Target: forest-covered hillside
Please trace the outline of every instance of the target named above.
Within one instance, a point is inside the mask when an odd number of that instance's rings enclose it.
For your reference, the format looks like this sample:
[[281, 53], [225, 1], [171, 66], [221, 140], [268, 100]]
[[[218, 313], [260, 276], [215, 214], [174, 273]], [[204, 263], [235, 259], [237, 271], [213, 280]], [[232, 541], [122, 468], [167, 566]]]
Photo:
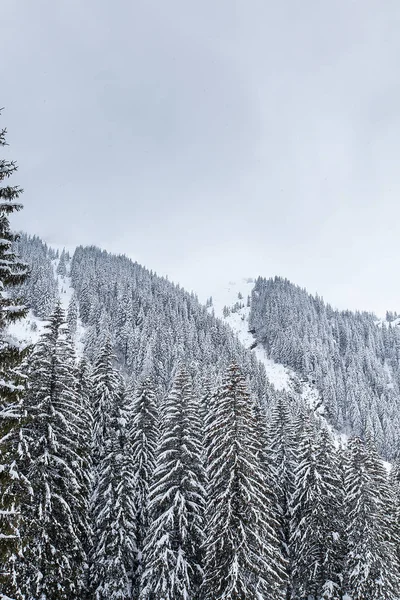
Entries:
[[371, 436], [384, 456], [392, 458], [397, 454], [400, 426], [400, 330], [394, 317], [382, 323], [371, 313], [335, 310], [318, 296], [314, 297], [305, 290], [280, 277], [268, 279], [258, 278], [252, 292], [249, 324], [257, 341], [263, 345], [268, 355], [278, 362], [288, 366], [307, 379], [312, 380], [320, 391], [327, 419], [340, 431], [344, 431], [351, 435]]
[[[400, 466], [396, 459], [389, 475], [378, 451], [395, 459], [397, 452], [397, 322], [382, 324], [372, 315], [337, 311], [287, 281], [258, 279], [249, 299], [241, 297], [223, 311], [226, 321], [215, 317], [212, 298], [205, 307], [191, 294], [129, 259], [92, 247], [80, 247], [72, 254], [53, 250], [39, 239], [23, 235], [12, 246], [26, 264], [27, 276], [12, 286], [12, 298], [24, 297], [30, 310], [24, 333], [35, 333], [18, 370], [18, 393], [10, 403], [3, 403], [2, 420], [10, 432], [2, 440], [3, 472], [13, 475], [0, 481], [3, 515], [2, 600], [280, 600], [397, 600], [400, 596]], [[287, 366], [289, 384], [281, 391], [269, 383], [259, 346], [267, 357]], [[245, 332], [254, 349], [244, 346], [230, 326], [234, 314]], [[303, 389], [316, 390], [313, 403]]]

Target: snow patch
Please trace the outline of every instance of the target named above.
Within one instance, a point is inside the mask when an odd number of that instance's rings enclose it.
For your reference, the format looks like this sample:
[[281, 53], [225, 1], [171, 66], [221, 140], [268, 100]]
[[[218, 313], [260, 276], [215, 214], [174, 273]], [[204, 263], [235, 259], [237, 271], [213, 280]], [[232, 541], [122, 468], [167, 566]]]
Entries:
[[300, 387], [303, 399], [315, 410], [320, 403], [320, 393], [310, 382], [300, 380], [297, 374], [292, 370], [268, 357], [264, 348], [256, 342], [253, 335], [249, 330], [249, 321], [250, 309], [249, 302], [255, 282], [253, 278], [243, 278], [231, 282], [215, 291], [212, 297], [212, 305], [207, 308], [210, 312], [214, 311], [215, 316], [220, 318], [229, 325], [243, 345], [254, 353], [259, 361], [264, 365], [268, 379], [275, 389], [282, 391], [293, 391], [294, 386]]
[[[34, 315], [32, 311], [29, 311], [28, 315], [23, 319], [9, 325], [8, 330], [9, 335], [18, 342], [20, 347], [25, 347], [31, 344], [36, 344], [44, 330], [45, 326], [48, 321], [39, 318]], [[70, 261], [66, 261], [67, 275], [63, 277], [57, 274], [57, 268], [59, 263], [59, 259], [53, 259], [52, 264], [58, 287], [58, 293], [61, 304], [66, 314], [67, 314], [69, 304], [74, 292], [69, 275], [70, 265]], [[77, 329], [74, 341], [76, 353], [79, 359], [83, 354], [83, 349], [84, 345], [83, 340], [85, 332], [85, 328], [78, 317]]]
[[251, 295], [254, 284], [254, 279], [250, 278], [244, 278], [237, 281], [231, 281], [225, 286], [223, 286], [212, 295], [212, 305], [207, 309], [230, 326], [242, 344], [247, 348], [252, 350], [260, 362], [264, 364], [269, 381], [277, 390], [289, 390], [291, 387], [291, 374], [289, 369], [269, 358], [264, 349], [260, 345], [256, 344], [253, 336], [249, 331], [249, 320], [250, 308], [248, 305], [248, 299]]
[[[70, 275], [69, 277], [71, 261], [65, 260], [66, 265], [67, 275], [63, 276], [57, 274], [57, 268], [59, 263], [59, 259], [55, 259], [52, 261], [55, 276], [58, 284], [59, 298], [66, 315], [67, 315], [69, 304], [74, 293], [74, 289], [72, 285]], [[84, 343], [83, 341], [85, 332], [85, 328], [82, 324], [81, 320], [78, 316], [77, 329], [74, 338], [75, 348], [78, 358], [81, 358], [83, 354]]]

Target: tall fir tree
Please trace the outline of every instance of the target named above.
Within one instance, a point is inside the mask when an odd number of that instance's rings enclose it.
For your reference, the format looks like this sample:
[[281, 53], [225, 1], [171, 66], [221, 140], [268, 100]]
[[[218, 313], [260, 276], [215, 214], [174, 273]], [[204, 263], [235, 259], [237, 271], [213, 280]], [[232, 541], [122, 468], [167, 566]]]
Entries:
[[[84, 583], [83, 587], [87, 594], [90, 590], [89, 581], [90, 576], [89, 567], [89, 556], [92, 548], [93, 534], [93, 526], [91, 518], [91, 497], [93, 489], [93, 465], [92, 454], [93, 448], [92, 443], [94, 422], [93, 407], [91, 394], [93, 385], [92, 378], [92, 370], [90, 364], [84, 356], [79, 362], [77, 372], [76, 392], [78, 397], [80, 409], [77, 418], [77, 429], [78, 451], [81, 467], [78, 471], [77, 474], [82, 496], [82, 505], [73, 508], [81, 511], [81, 518], [77, 519], [80, 526], [80, 535], [86, 559], [84, 567]], [[83, 593], [83, 598], [90, 597]]]
[[227, 369], [222, 385], [211, 401], [206, 426], [207, 473], [208, 482], [206, 555], [204, 589], [206, 600], [269, 600], [283, 598], [285, 593], [285, 565], [280, 548], [274, 511], [264, 485], [264, 478], [260, 462], [260, 442], [254, 417], [254, 406], [246, 388], [245, 380], [237, 365], [233, 364]]
[[291, 543], [293, 594], [296, 599], [321, 598], [335, 600], [341, 600], [341, 561], [340, 509], [343, 504], [335, 450], [329, 433], [324, 429], [318, 431], [311, 419], [306, 423], [301, 435], [298, 453], [298, 464], [295, 475], [295, 485], [291, 505], [292, 520]]
[[[22, 189], [17, 186], [3, 185], [0, 189], [0, 589], [2, 593], [17, 595], [14, 566], [20, 546], [19, 534], [20, 526], [20, 512], [19, 508], [26, 486], [18, 465], [19, 431], [22, 416], [21, 401], [21, 394], [23, 390], [23, 381], [17, 371], [24, 354], [19, 346], [7, 333], [8, 325], [24, 317], [26, 313], [26, 309], [22, 301], [11, 297], [10, 291], [25, 281], [27, 276], [27, 266], [18, 259], [13, 249], [17, 236], [10, 231], [9, 216], [23, 207], [19, 200]], [[0, 158], [0, 184], [8, 179], [17, 169], [16, 163]], [[6, 146], [6, 129], [0, 129], [0, 148]]]
[[57, 274], [64, 278], [67, 274], [66, 261], [66, 255], [65, 250], [64, 248], [61, 254], [56, 270]]
[[118, 387], [114, 390], [110, 413], [106, 421], [99, 462], [97, 468], [96, 486], [93, 495], [93, 512], [94, 540], [91, 565], [91, 589], [95, 600], [129, 600], [131, 596], [131, 577], [133, 558], [135, 549], [133, 496], [132, 457], [127, 437], [129, 414], [124, 384], [120, 376], [113, 374], [112, 378], [118, 380]]
[[93, 468], [95, 476], [100, 460], [105, 456], [105, 442], [113, 409], [121, 383], [120, 375], [114, 366], [115, 362], [115, 358], [110, 337], [107, 337], [104, 343], [98, 351], [92, 370], [92, 391], [91, 395], [93, 407], [93, 434], [92, 444]]
[[58, 304], [32, 354], [27, 361], [27, 372], [29, 384], [24, 400], [26, 419], [22, 431], [22, 436], [27, 450], [24, 462], [25, 474], [30, 483], [32, 494], [29, 502], [23, 507], [22, 516], [23, 558], [19, 566], [20, 587], [25, 591], [27, 598], [45, 598], [49, 600], [77, 600], [81, 598], [84, 581], [85, 554], [81, 539], [86, 533], [87, 502], [82, 484], [86, 463], [81, 455], [80, 441], [82, 436], [81, 406], [76, 392], [77, 384], [73, 350], [67, 332], [63, 309]]
[[133, 397], [131, 411], [131, 421], [129, 439], [132, 446], [132, 461], [133, 495], [135, 539], [135, 548], [136, 554], [133, 559], [133, 582], [134, 598], [138, 595], [143, 568], [143, 556], [144, 542], [149, 526], [149, 513], [148, 508], [150, 487], [152, 482], [155, 466], [157, 445], [159, 441], [159, 417], [153, 382], [149, 379], [144, 379], [139, 385], [136, 393], [131, 390]]
[[78, 302], [75, 294], [73, 294], [70, 300], [67, 313], [67, 321], [70, 334], [72, 339], [75, 339], [76, 334], [77, 330], [78, 315], [79, 313]]
[[390, 479], [389, 481], [392, 492], [393, 501], [394, 503], [393, 514], [394, 522], [393, 520], [394, 535], [396, 543], [397, 562], [400, 566], [400, 500], [400, 457], [398, 454], [392, 466], [390, 474]]
[[272, 472], [272, 486], [276, 496], [278, 508], [279, 536], [283, 555], [288, 569], [287, 578], [288, 582], [287, 595], [288, 600], [292, 597], [290, 581], [291, 566], [290, 539], [291, 517], [290, 518], [291, 499], [294, 489], [294, 481], [296, 462], [296, 434], [293, 419], [289, 408], [288, 397], [279, 392], [271, 409], [268, 427], [268, 454], [269, 468]]
[[384, 495], [376, 481], [382, 476], [375, 471], [375, 461], [365, 443], [359, 438], [349, 439], [345, 483], [347, 522], [347, 554], [345, 564], [345, 589], [353, 600], [363, 600], [367, 598], [373, 600], [397, 600], [400, 594], [399, 586], [400, 582], [399, 571], [394, 540], [389, 533], [387, 512], [389, 508], [382, 501]]
[[204, 525], [204, 508], [205, 496], [203, 467], [201, 461], [202, 450], [200, 440], [200, 411], [198, 402], [193, 393], [190, 377], [185, 370], [181, 369], [176, 376], [171, 390], [166, 400], [162, 424], [163, 428], [161, 442], [157, 452], [157, 458], [153, 484], [150, 491], [149, 513], [150, 527], [145, 542], [144, 553], [145, 567], [142, 578], [140, 600], [175, 600], [198, 599], [203, 571], [202, 566], [202, 549]]

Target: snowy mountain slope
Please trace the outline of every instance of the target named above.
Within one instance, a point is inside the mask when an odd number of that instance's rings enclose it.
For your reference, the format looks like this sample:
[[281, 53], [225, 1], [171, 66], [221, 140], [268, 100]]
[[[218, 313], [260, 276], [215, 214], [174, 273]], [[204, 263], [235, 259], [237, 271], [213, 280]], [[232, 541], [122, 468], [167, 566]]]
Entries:
[[[31, 309], [24, 319], [10, 325], [8, 329], [9, 334], [23, 347], [30, 344], [35, 344], [43, 332], [47, 321], [36, 316]], [[69, 304], [74, 291], [71, 282], [69, 275], [70, 264], [70, 260], [66, 260], [67, 275], [64, 277], [56, 273], [60, 258], [51, 260], [58, 289], [58, 296], [66, 315], [67, 313]], [[85, 333], [85, 329], [82, 324], [80, 319], [78, 319], [76, 336], [75, 337], [75, 346], [78, 357], [83, 354], [83, 338]]]
[[[396, 314], [389, 314], [390, 327], [378, 321], [373, 314], [335, 311], [320, 298], [310, 296], [306, 291], [281, 278], [268, 280], [245, 278], [219, 286], [205, 304], [199, 304], [197, 297], [159, 277], [127, 258], [113, 255], [94, 247], [78, 248], [71, 260], [70, 254], [49, 248], [40, 239], [29, 239], [25, 236], [21, 241], [25, 259], [34, 267], [29, 283], [20, 293], [26, 297], [37, 315], [48, 316], [58, 296], [66, 313], [73, 297], [70, 321], [74, 326], [77, 354], [82, 355], [84, 342], [88, 358], [93, 358], [104, 331], [114, 337], [118, 363], [128, 375], [138, 378], [145, 372], [156, 370], [164, 388], [168, 389], [174, 366], [181, 357], [208, 377], [232, 359], [232, 352], [261, 397], [269, 387], [266, 380], [278, 391], [287, 393], [295, 400], [302, 400], [336, 429], [349, 435], [363, 435], [367, 431], [374, 436], [383, 455], [392, 458], [396, 445], [396, 436], [400, 415], [397, 405], [400, 381], [400, 333]], [[10, 333], [22, 344], [36, 342], [46, 322], [30, 313], [24, 321], [10, 328]], [[77, 303], [83, 321], [76, 323]]]
[[[247, 305], [247, 298], [251, 295], [251, 291], [254, 285], [253, 279], [242, 278], [234, 282], [230, 282], [213, 293], [212, 298], [212, 304], [208, 309], [214, 312], [215, 316], [224, 320], [232, 329], [246, 348], [252, 349], [259, 360], [264, 364], [269, 379], [276, 389], [281, 390], [290, 390], [291, 374], [288, 369], [268, 358], [263, 348], [257, 345], [253, 348], [254, 340], [253, 336], [249, 331], [248, 320], [250, 309]], [[242, 306], [238, 308], [237, 304]]]
[[[320, 392], [315, 385], [299, 377], [295, 371], [269, 358], [264, 348], [256, 342], [254, 336], [249, 330], [249, 322], [250, 308], [248, 301], [254, 286], [254, 280], [250, 278], [242, 278], [219, 287], [212, 296], [212, 303], [208, 310], [213, 311], [215, 315], [225, 321], [232, 329], [244, 346], [252, 351], [264, 366], [270, 383], [278, 390], [299, 395], [319, 416], [326, 428], [330, 431], [336, 447], [344, 446], [348, 439], [348, 434], [338, 431], [326, 420]], [[389, 472], [392, 464], [384, 462], [385, 467]]]
[[[232, 330], [244, 347], [253, 352], [258, 361], [264, 365], [268, 380], [275, 389], [299, 394], [314, 410], [320, 403], [320, 395], [316, 387], [306, 381], [302, 381], [293, 370], [269, 358], [261, 344], [256, 343], [248, 324], [250, 309], [248, 305], [248, 299], [254, 286], [254, 280], [250, 278], [244, 278], [220, 287], [212, 296], [212, 305], [208, 308], [209, 312], [224, 321]], [[31, 310], [24, 320], [10, 326], [9, 333], [22, 345], [33, 344], [37, 342], [44, 329], [46, 321], [35, 316]], [[58, 288], [58, 296], [66, 314], [74, 291], [69, 274], [71, 260], [66, 260], [67, 276], [62, 276], [57, 273], [57, 269], [60, 259], [56, 258], [51, 261]], [[86, 330], [79, 318], [75, 340], [77, 355], [82, 356], [83, 350], [83, 341]]]
[[[52, 261], [55, 275], [57, 279], [59, 294], [59, 298], [66, 315], [67, 315], [70, 302], [74, 292], [70, 276], [69, 276], [71, 264], [71, 259], [66, 261], [66, 266], [67, 276], [62, 276], [57, 273], [57, 268], [60, 259], [56, 259]], [[77, 325], [77, 329], [74, 340], [76, 352], [78, 357], [81, 357], [83, 353], [84, 343], [84, 337], [86, 329], [83, 325], [81, 320], [78, 315]]]
[[212, 298], [212, 304], [208, 311], [214, 311], [215, 316], [225, 321], [232, 329], [242, 344], [248, 349], [252, 350], [257, 358], [264, 366], [270, 383], [278, 390], [284, 390], [289, 392], [300, 391], [301, 396], [307, 401], [312, 408], [317, 408], [320, 403], [320, 394], [316, 387], [307, 381], [302, 381], [293, 370], [269, 358], [264, 348], [256, 342], [254, 336], [249, 330], [249, 320], [250, 310], [249, 301], [255, 281], [251, 278], [242, 278], [231, 282], [214, 291]]

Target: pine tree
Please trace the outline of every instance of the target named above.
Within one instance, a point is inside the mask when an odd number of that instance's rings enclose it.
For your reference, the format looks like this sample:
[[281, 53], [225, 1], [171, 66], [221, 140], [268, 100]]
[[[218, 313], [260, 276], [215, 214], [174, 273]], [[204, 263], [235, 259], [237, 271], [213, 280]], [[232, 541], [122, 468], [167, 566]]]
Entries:
[[[127, 428], [129, 417], [126, 395], [123, 382], [116, 374], [110, 373], [110, 379], [118, 379], [118, 387], [112, 391], [114, 397], [105, 426], [97, 472], [96, 485], [93, 496], [93, 510], [94, 542], [91, 565], [91, 587], [95, 600], [128, 600], [131, 596], [131, 583], [130, 579], [135, 548], [134, 537], [134, 524], [132, 458], [127, 437]], [[94, 378], [99, 377], [95, 370]]]
[[260, 446], [251, 398], [246, 389], [245, 381], [237, 365], [232, 365], [227, 371], [219, 391], [212, 399], [206, 426], [207, 469], [208, 489], [206, 556], [204, 589], [207, 600], [269, 600], [283, 598], [285, 582], [285, 565], [281, 554], [277, 532], [278, 526], [265, 488], [259, 453]]
[[66, 255], [65, 250], [64, 248], [60, 256], [56, 271], [59, 276], [64, 277], [67, 275], [66, 262]]
[[94, 425], [93, 420], [93, 408], [91, 395], [93, 382], [92, 379], [91, 366], [84, 356], [78, 365], [76, 394], [77, 393], [80, 409], [77, 418], [77, 428], [78, 454], [80, 458], [81, 467], [77, 473], [78, 481], [80, 486], [82, 498], [82, 505], [74, 506], [74, 509], [81, 510], [80, 518], [76, 519], [80, 527], [80, 535], [86, 559], [84, 567], [84, 589], [89, 591], [89, 556], [92, 547], [93, 529], [91, 518], [90, 504], [93, 487], [93, 468], [92, 451], [93, 429]]
[[86, 532], [87, 505], [82, 487], [83, 473], [86, 464], [80, 454], [80, 440], [82, 436], [81, 407], [76, 391], [77, 385], [73, 352], [66, 330], [63, 310], [58, 303], [43, 334], [28, 361], [27, 370], [29, 385], [24, 401], [27, 418], [22, 430], [22, 436], [27, 449], [24, 462], [25, 473], [32, 489], [31, 499], [23, 508], [23, 520], [21, 528], [24, 545], [24, 553], [19, 572], [20, 584], [29, 598], [45, 598], [49, 600], [77, 600], [81, 598], [85, 560], [82, 537]]
[[298, 451], [298, 464], [295, 475], [295, 486], [291, 506], [292, 519], [291, 546], [293, 585], [295, 598], [306, 599], [310, 597], [337, 600], [341, 599], [340, 586], [341, 564], [340, 548], [340, 509], [341, 505], [340, 482], [333, 443], [327, 430], [317, 431], [315, 424], [308, 420], [303, 430]]
[[22, 284], [15, 287], [12, 296], [13, 298], [23, 297], [26, 303], [36, 316], [43, 318], [47, 318], [53, 311], [58, 296], [57, 283], [54, 273], [51, 249], [36, 236], [32, 237], [21, 233], [15, 245], [16, 251], [21, 258], [28, 266], [29, 272], [29, 276]]
[[400, 496], [400, 458], [398, 454], [392, 466], [390, 474], [390, 479], [389, 481], [392, 491], [394, 506], [393, 511], [394, 519], [393, 524], [394, 532], [394, 536], [396, 544], [397, 562], [400, 566]]
[[159, 440], [159, 418], [154, 389], [151, 380], [146, 379], [140, 383], [132, 403], [131, 412], [132, 417], [129, 436], [132, 447], [132, 465], [134, 518], [135, 536], [135, 545], [136, 555], [133, 561], [133, 587], [136, 597], [138, 593], [142, 571], [142, 559], [144, 542], [149, 526], [149, 516], [148, 511], [149, 493], [155, 467], [157, 445]]
[[198, 403], [193, 394], [190, 377], [183, 369], [177, 374], [171, 391], [166, 399], [162, 438], [158, 451], [153, 485], [151, 486], [149, 508], [150, 527], [146, 538], [144, 552], [145, 567], [142, 578], [140, 600], [185, 600], [190, 598], [197, 599], [202, 576], [202, 550], [204, 519], [204, 476], [201, 460], [201, 445], [199, 439], [200, 420]]
[[79, 312], [77, 299], [75, 294], [73, 294], [69, 303], [67, 314], [67, 321], [70, 335], [73, 340], [76, 336], [78, 316]]
[[[21, 394], [23, 390], [23, 382], [18, 374], [18, 368], [23, 358], [23, 352], [7, 333], [8, 325], [24, 317], [26, 313], [26, 309], [21, 300], [12, 298], [10, 292], [25, 281], [27, 276], [27, 268], [14, 253], [13, 246], [18, 237], [10, 231], [9, 215], [23, 208], [18, 199], [23, 190], [17, 186], [6, 185], [0, 188], [0, 590], [7, 594], [16, 594], [14, 564], [19, 548], [19, 506], [23, 492], [27, 488], [19, 470], [18, 461], [19, 430], [21, 423]], [[15, 163], [0, 158], [0, 183], [9, 178], [18, 169]], [[6, 129], [1, 129], [0, 134], [0, 148], [6, 145]]]
[[109, 429], [109, 422], [116, 401], [116, 397], [121, 384], [120, 376], [114, 367], [115, 360], [112, 346], [110, 338], [107, 338], [104, 344], [101, 348], [95, 361], [92, 372], [92, 378], [93, 386], [92, 390], [93, 416], [93, 460], [95, 473], [98, 466], [105, 453], [105, 441], [107, 433]]
[[277, 500], [278, 507], [279, 535], [283, 555], [285, 558], [288, 569], [288, 577], [289, 583], [287, 593], [287, 598], [291, 598], [290, 581], [289, 573], [291, 572], [290, 539], [290, 509], [291, 499], [294, 489], [294, 481], [296, 462], [296, 455], [295, 442], [296, 436], [293, 420], [290, 413], [287, 397], [283, 393], [279, 393], [271, 410], [268, 431], [268, 458], [273, 475], [272, 480], [273, 487]]
[[325, 537], [321, 543], [323, 560], [321, 567], [321, 600], [341, 600], [342, 594], [343, 573], [346, 535], [345, 530], [344, 489], [342, 484], [343, 478], [341, 458], [340, 454], [334, 447], [331, 435], [327, 428], [323, 427], [318, 433], [317, 440], [317, 450], [316, 461], [323, 478], [322, 503], [322, 511], [326, 516]]
[[382, 503], [383, 497], [377, 479], [370, 453], [360, 438], [352, 438], [348, 444], [348, 456], [345, 483], [347, 518], [347, 553], [345, 567], [345, 584], [346, 590], [353, 600], [363, 600], [367, 598], [373, 600], [394, 600], [398, 598], [400, 593], [399, 586], [400, 581], [394, 541], [388, 535], [386, 510], [389, 508]]

